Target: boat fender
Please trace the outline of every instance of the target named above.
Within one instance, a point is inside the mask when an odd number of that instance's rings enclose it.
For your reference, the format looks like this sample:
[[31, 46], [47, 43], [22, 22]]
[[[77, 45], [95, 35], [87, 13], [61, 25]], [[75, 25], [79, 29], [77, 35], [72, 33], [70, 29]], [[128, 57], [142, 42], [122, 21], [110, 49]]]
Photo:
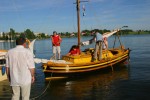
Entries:
[[2, 70], [0, 71], [2, 71], [2, 75], [4, 75], [6, 70], [5, 66], [2, 66]]

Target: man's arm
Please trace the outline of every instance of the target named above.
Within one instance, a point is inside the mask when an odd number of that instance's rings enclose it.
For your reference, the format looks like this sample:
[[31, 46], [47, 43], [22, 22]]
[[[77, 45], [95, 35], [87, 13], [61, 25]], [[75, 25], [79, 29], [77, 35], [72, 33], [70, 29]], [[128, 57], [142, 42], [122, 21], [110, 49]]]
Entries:
[[9, 67], [6, 67], [6, 72], [8, 80], [10, 81], [10, 76]]
[[93, 44], [91, 43], [95, 42], [95, 38], [93, 38], [87, 41], [81, 42], [82, 47], [83, 46]]
[[107, 37], [107, 38], [116, 33], [119, 31], [120, 31], [120, 29], [116, 29], [116, 30], [109, 32], [107, 32], [103, 34], [103, 38], [106, 37]]
[[34, 83], [35, 79], [35, 68], [31, 68], [29, 69], [31, 74], [32, 83]]
[[62, 39], [59, 35], [59, 43], [63, 42], [62, 41]]
[[6, 60], [6, 67], [5, 65], [6, 69], [6, 74], [9, 81], [10, 83], [10, 75], [9, 62], [8, 55], [9, 51], [8, 51], [5, 56]]

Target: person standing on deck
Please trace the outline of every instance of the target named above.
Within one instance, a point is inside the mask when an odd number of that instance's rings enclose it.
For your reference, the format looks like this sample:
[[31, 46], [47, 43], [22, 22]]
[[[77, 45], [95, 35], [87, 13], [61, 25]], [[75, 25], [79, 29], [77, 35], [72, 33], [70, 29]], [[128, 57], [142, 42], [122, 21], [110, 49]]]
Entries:
[[106, 50], [108, 49], [108, 44], [107, 37], [104, 37], [103, 40], [103, 49]]
[[24, 38], [18, 38], [16, 41], [16, 45], [18, 45], [14, 48], [9, 50], [6, 55], [6, 73], [8, 78], [10, 82], [10, 85], [12, 89], [12, 99], [10, 100], [20, 100], [20, 92], [21, 94], [22, 100], [29, 100], [30, 97], [31, 83], [34, 83], [35, 79], [34, 72], [35, 74], [35, 66], [34, 62], [33, 55], [30, 50], [26, 48], [26, 39]]
[[58, 54], [58, 59], [60, 59], [60, 55], [61, 51], [60, 45], [62, 41], [61, 37], [58, 35], [56, 31], [54, 31], [52, 36], [51, 37], [52, 41], [53, 53], [54, 58], [56, 59], [56, 51]]
[[[95, 32], [94, 30], [93, 34], [94, 34], [93, 38], [85, 42], [82, 42], [79, 44], [83, 45], [87, 45], [93, 43], [94, 40], [96, 43], [95, 45], [94, 56], [92, 59], [92, 61], [98, 60], [97, 59], [97, 57], [99, 61], [100, 60], [102, 59], [102, 47], [103, 41], [103, 37], [99, 32]], [[97, 56], [98, 54], [98, 58]]]
[[[96, 41], [95, 48], [93, 61], [95, 61], [97, 58], [97, 54], [98, 56], [98, 60], [101, 60], [102, 58], [102, 42], [103, 38], [101, 34], [98, 32], [94, 32], [94, 35], [93, 40], [95, 40]], [[99, 54], [98, 52], [99, 49]]]

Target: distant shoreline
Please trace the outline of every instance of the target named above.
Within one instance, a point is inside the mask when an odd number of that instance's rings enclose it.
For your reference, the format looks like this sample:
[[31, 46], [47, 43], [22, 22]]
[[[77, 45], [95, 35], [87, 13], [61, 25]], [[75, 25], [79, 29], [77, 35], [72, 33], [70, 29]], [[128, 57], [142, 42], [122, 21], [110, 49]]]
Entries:
[[14, 42], [16, 40], [0, 40], [0, 42]]

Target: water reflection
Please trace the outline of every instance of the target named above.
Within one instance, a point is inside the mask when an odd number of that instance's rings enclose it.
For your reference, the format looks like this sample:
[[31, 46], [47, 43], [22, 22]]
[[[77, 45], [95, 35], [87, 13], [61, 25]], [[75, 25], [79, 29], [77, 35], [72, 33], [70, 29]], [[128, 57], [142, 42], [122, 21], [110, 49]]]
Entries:
[[15, 47], [16, 43], [13, 41], [3, 41], [5, 42], [0, 42], [0, 49], [4, 49], [8, 50], [14, 47]]
[[[71, 100], [69, 99], [81, 100], [85, 99], [92, 100], [103, 100], [107, 98], [108, 96], [109, 95], [114, 93], [112, 92], [118, 92], [113, 89], [116, 88], [116, 84], [119, 84], [120, 82], [125, 81], [129, 79], [129, 69], [127, 66], [123, 65], [121, 65], [114, 67], [114, 72], [111, 71], [111, 68], [103, 69], [90, 75], [82, 76], [75, 78], [66, 79], [60, 80], [56, 80], [50, 81], [50, 83], [48, 88], [45, 92], [45, 90], [47, 87], [49, 82], [45, 82], [44, 75], [42, 71], [41, 65], [36, 65], [36, 81], [32, 86], [31, 94], [31, 98], [37, 98], [34, 100]], [[0, 99], [3, 100], [9, 100], [11, 96], [11, 90], [8, 81], [4, 81], [0, 82]], [[41, 97], [40, 95], [43, 93], [43, 94]]]
[[[119, 67], [115, 67], [114, 72], [111, 72], [111, 69], [104, 69], [94, 74], [81, 77], [63, 80], [52, 81], [50, 82], [50, 86], [44, 95], [45, 96], [40, 97], [39, 100], [60, 100], [61, 97], [61, 100], [72, 99], [81, 100], [85, 99], [92, 100], [97, 100], [95, 99], [101, 100], [105, 98], [111, 93], [112, 93], [113, 88], [115, 88], [115, 85], [113, 85], [122, 81], [128, 80], [129, 77], [128, 68], [127, 66], [120, 65]], [[47, 82], [46, 84], [48, 84]]]

